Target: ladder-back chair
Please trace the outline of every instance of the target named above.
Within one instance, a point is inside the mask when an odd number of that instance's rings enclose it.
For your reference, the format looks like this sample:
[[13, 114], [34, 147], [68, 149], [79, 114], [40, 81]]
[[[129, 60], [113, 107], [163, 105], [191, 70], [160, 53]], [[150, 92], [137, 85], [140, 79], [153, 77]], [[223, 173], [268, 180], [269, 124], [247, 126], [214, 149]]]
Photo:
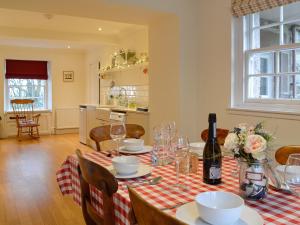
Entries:
[[[77, 148], [76, 153], [79, 161], [79, 165], [78, 169], [80, 182], [81, 192], [81, 205], [84, 218], [87, 225], [115, 225], [115, 217], [113, 199], [113, 194], [117, 192], [118, 188], [118, 183], [116, 179], [106, 168], [87, 159], [83, 157], [81, 151]], [[90, 192], [90, 185], [101, 191], [102, 195], [103, 203], [103, 215], [98, 214], [94, 207], [92, 205], [92, 199], [93, 197]]]
[[34, 102], [34, 100], [30, 99], [13, 99], [15, 100], [11, 100], [12, 108], [15, 116], [17, 128], [18, 130], [17, 135], [20, 140], [21, 135], [25, 133], [30, 135], [33, 138], [39, 138], [39, 129], [38, 131], [39, 124], [39, 120], [40, 114], [34, 114], [33, 106]]
[[[101, 148], [100, 143], [104, 141], [111, 140], [110, 133], [110, 125], [106, 125], [102, 126], [96, 127], [91, 130], [89, 135], [92, 140], [95, 141], [97, 151], [101, 151]], [[135, 124], [125, 124], [126, 128], [126, 138], [134, 138], [138, 139], [145, 134], [145, 130], [144, 129], [141, 125]]]

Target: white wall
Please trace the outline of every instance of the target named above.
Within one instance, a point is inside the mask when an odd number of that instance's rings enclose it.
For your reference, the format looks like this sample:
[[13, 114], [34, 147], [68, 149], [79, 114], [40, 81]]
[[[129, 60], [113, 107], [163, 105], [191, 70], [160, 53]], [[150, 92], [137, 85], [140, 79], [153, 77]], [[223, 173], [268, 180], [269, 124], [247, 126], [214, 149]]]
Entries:
[[[85, 71], [85, 55], [83, 52], [72, 50], [61, 50], [49, 49], [33, 48], [11, 47], [6, 47], [0, 46], [0, 69], [1, 73], [0, 80], [0, 114], [3, 118], [4, 110], [4, 69], [5, 59], [39, 60], [46, 60], [51, 62], [52, 95], [52, 105], [51, 130], [55, 124], [55, 110], [58, 108], [78, 108], [79, 103], [85, 103], [86, 96], [85, 89], [86, 76]], [[63, 82], [63, 70], [74, 71], [74, 82]], [[6, 136], [5, 135], [2, 128], [2, 136]], [[78, 120], [74, 122], [78, 124]]]

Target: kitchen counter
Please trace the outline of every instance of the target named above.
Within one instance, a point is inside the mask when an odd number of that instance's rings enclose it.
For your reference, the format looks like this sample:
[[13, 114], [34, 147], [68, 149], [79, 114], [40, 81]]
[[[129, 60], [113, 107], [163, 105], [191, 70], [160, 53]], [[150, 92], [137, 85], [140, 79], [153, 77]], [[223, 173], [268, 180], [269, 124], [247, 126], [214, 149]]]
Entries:
[[142, 114], [149, 114], [149, 112], [139, 111], [138, 111], [135, 109], [119, 106], [107, 105], [100, 105], [96, 108], [98, 109], [110, 111], [121, 111], [133, 113]]

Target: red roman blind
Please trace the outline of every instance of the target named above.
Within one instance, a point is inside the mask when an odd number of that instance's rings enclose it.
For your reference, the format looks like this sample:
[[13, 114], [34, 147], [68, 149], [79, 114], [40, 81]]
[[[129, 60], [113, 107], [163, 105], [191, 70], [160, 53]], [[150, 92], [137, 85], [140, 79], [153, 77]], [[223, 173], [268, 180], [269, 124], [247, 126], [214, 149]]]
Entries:
[[34, 79], [47, 80], [48, 78], [47, 65], [47, 61], [42, 61], [22, 60], [17, 60], [7, 59], [6, 62], [6, 71], [5, 78], [8, 79]]

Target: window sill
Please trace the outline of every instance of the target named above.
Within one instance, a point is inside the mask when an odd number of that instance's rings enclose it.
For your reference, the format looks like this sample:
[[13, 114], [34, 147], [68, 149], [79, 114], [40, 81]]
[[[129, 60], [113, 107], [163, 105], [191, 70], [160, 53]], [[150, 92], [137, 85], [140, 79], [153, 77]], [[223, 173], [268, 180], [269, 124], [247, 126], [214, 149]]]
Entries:
[[[43, 110], [34, 110], [34, 113], [52, 113], [52, 110], [50, 109], [47, 109]], [[5, 111], [5, 114], [12, 114], [15, 112], [11, 111]]]
[[255, 107], [235, 106], [226, 109], [229, 114], [235, 115], [239, 115], [252, 116], [268, 118], [286, 119], [289, 120], [296, 120], [300, 121], [300, 112], [297, 110], [292, 109], [288, 109], [284, 112], [276, 108], [270, 109]]

